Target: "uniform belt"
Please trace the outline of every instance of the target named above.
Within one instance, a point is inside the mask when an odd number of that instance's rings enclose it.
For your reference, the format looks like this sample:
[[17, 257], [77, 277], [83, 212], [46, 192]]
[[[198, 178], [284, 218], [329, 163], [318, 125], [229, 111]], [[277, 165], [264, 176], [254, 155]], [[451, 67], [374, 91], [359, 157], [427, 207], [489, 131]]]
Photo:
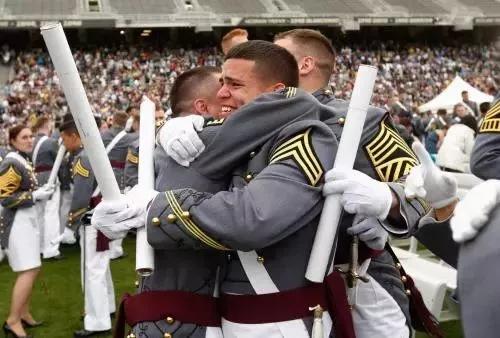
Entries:
[[210, 296], [197, 294], [185, 291], [173, 291], [148, 291], [133, 296], [126, 294], [122, 300], [120, 306], [114, 334], [114, 338], [123, 338], [125, 334], [125, 323], [132, 327], [138, 323], [148, 321], [155, 321], [164, 320], [169, 317], [184, 323], [190, 323], [202, 326], [220, 326], [220, 317], [217, 310], [217, 305], [216, 298]]
[[35, 173], [38, 173], [50, 171], [52, 170], [52, 166], [46, 165], [37, 165], [35, 168]]
[[123, 161], [110, 160], [110, 161], [112, 168], [120, 169], [124, 169], [125, 167], [125, 162]]
[[256, 295], [242, 295], [222, 294], [219, 303], [219, 309], [222, 317], [232, 322], [246, 324], [254, 324], [273, 323], [310, 317], [314, 314], [308, 308], [320, 305], [323, 309], [327, 309], [332, 318], [336, 337], [341, 338], [355, 338], [352, 316], [347, 298], [344, 280], [338, 272], [332, 272], [322, 284], [316, 283], [308, 286], [282, 292]]
[[358, 257], [358, 261], [360, 264], [366, 260], [366, 259], [370, 259], [375, 258], [384, 252], [384, 250], [378, 250], [372, 249], [367, 246], [362, 242], [359, 244]]
[[[101, 252], [109, 250], [109, 243], [110, 241], [101, 231], [97, 230], [96, 245], [96, 252]], [[102, 197], [99, 193], [99, 195], [91, 197], [90, 201], [90, 205], [91, 209], [93, 209], [101, 202], [102, 198]]]

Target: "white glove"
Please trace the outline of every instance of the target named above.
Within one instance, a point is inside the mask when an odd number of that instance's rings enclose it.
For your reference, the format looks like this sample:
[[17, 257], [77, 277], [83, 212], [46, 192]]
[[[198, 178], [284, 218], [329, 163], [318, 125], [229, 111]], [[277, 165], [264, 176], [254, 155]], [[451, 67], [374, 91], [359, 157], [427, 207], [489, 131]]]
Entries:
[[133, 228], [139, 228], [145, 225], [146, 208], [149, 202], [156, 196], [157, 192], [153, 190], [146, 190], [135, 186], [125, 195], [121, 195], [121, 199], [117, 201], [102, 201], [94, 210], [91, 223], [107, 237], [112, 240], [124, 238], [129, 230]]
[[488, 180], [472, 188], [460, 202], [456, 205], [453, 216], [450, 222], [454, 241], [460, 243], [474, 238], [488, 220], [489, 216], [492, 211], [500, 202], [500, 180]]
[[47, 184], [43, 186], [32, 192], [33, 201], [41, 201], [50, 199], [50, 198], [54, 192], [56, 186], [52, 185], [47, 185]]
[[407, 198], [412, 198], [419, 197], [428, 201], [433, 208], [441, 208], [447, 206], [457, 199], [457, 183], [455, 178], [441, 171], [433, 162], [429, 154], [421, 143], [414, 141], [412, 147], [421, 163], [420, 165], [414, 167], [406, 178], [405, 185], [405, 194]]
[[340, 200], [346, 212], [353, 214], [358, 214], [370, 217], [375, 217], [381, 220], [385, 220], [391, 208], [393, 198], [392, 193], [388, 185], [373, 179], [365, 174], [356, 170], [346, 170], [334, 168], [328, 171], [325, 176], [326, 183], [323, 188], [323, 195], [326, 196], [333, 194], [342, 194]]
[[384, 248], [388, 238], [388, 233], [380, 224], [378, 219], [372, 217], [368, 218], [360, 215], [356, 215], [354, 219], [353, 225], [347, 229], [347, 233], [353, 236], [357, 235], [361, 241], [365, 242], [368, 247], [375, 250], [381, 250]]
[[158, 135], [158, 144], [165, 150], [167, 154], [179, 164], [186, 167], [200, 155], [205, 148], [205, 146], [199, 137], [197, 133], [203, 129], [204, 121], [204, 117], [197, 115], [189, 115], [191, 116], [180, 117], [168, 120], [161, 128]]

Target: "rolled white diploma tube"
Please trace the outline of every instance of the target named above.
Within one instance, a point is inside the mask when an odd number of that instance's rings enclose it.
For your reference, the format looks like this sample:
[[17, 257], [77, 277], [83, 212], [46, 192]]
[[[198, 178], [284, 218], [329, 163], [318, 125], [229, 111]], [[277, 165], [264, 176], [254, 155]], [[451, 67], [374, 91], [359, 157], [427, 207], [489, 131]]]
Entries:
[[88, 157], [97, 182], [102, 194], [103, 199], [108, 200], [116, 200], [120, 199], [120, 191], [113, 172], [107, 155], [96, 123], [92, 113], [91, 108], [64, 32], [60, 23], [50, 23], [52, 24], [43, 25], [40, 29], [56, 71], [80, 136]]
[[[342, 133], [333, 167], [343, 169], [352, 169], [357, 153], [369, 103], [371, 98], [377, 73], [377, 68], [372, 66], [364, 65], [360, 65], [357, 74]], [[341, 214], [342, 214], [342, 206], [340, 202], [340, 195], [329, 195], [325, 200], [320, 220], [315, 237], [310, 256], [305, 276], [310, 281], [319, 283], [323, 282], [328, 266], [329, 259], [336, 235]]]
[[[138, 182], [139, 187], [145, 188], [149, 190], [154, 189], [154, 169], [153, 154], [155, 146], [155, 105], [148, 97], [144, 96], [140, 108], [140, 126], [139, 149]], [[147, 240], [147, 222], [144, 227], [137, 229], [136, 246], [136, 272], [141, 276], [148, 276], [152, 274], [154, 270], [154, 250], [149, 244]]]
[[62, 143], [59, 147], [50, 175], [48, 181], [48, 185], [55, 185], [58, 172], [65, 154], [66, 153], [66, 149], [64, 145]]

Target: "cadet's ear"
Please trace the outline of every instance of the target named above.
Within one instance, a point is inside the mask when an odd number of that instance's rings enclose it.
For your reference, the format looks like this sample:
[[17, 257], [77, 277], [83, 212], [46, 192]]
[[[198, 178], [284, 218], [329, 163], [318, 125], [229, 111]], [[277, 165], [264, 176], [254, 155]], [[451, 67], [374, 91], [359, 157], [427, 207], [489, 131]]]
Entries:
[[198, 99], [193, 102], [194, 110], [196, 111], [194, 112], [200, 115], [205, 115], [208, 113], [208, 109], [207, 105], [203, 99]]
[[306, 56], [302, 58], [299, 63], [299, 75], [306, 75], [313, 71], [313, 70], [315, 66], [315, 61], [313, 57], [309, 56]]
[[286, 85], [282, 83], [277, 83], [273, 85], [269, 88], [270, 93], [271, 92], [274, 91], [278, 91], [283, 89], [286, 88]]

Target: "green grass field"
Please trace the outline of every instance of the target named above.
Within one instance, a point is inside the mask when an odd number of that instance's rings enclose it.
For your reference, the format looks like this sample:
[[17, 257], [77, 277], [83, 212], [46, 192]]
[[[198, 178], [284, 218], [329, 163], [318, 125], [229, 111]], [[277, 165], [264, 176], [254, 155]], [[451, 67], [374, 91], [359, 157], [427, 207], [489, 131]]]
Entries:
[[[42, 273], [36, 284], [32, 304], [32, 312], [36, 320], [44, 320], [44, 326], [27, 331], [34, 334], [36, 338], [72, 338], [74, 330], [80, 329], [83, 323], [80, 318], [83, 311], [83, 297], [81, 292], [79, 267], [80, 261], [80, 252], [77, 246], [61, 248], [65, 257], [63, 261], [43, 262]], [[118, 302], [124, 292], [133, 292], [135, 288], [134, 284], [136, 279], [134, 270], [135, 250], [134, 240], [128, 237], [124, 242], [124, 248], [128, 255], [125, 259], [113, 261], [111, 265], [113, 278]], [[15, 276], [5, 260], [0, 265], [0, 319], [3, 323], [6, 318], [10, 301], [10, 293]], [[457, 338], [463, 337], [459, 322], [448, 322], [443, 325], [447, 337]], [[417, 334], [417, 337], [422, 338], [427, 336], [422, 334]], [[110, 338], [112, 336], [100, 336]]]

